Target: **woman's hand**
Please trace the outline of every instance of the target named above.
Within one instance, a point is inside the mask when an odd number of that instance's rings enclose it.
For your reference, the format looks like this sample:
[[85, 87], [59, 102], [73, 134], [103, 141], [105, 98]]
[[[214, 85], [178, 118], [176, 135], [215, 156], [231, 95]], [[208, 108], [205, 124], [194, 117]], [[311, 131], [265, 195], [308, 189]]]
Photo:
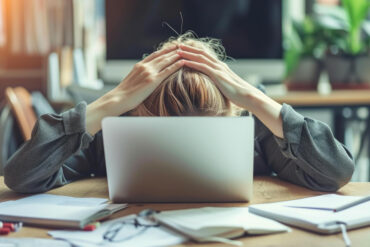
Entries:
[[267, 96], [259, 90], [245, 81], [233, 72], [226, 64], [210, 55], [206, 52], [200, 49], [185, 45], [180, 45], [177, 52], [182, 58], [186, 59], [184, 65], [199, 71], [209, 76], [219, 89], [230, 101], [239, 106], [250, 111], [254, 114], [278, 137], [283, 138], [283, 128], [280, 113], [282, 106], [278, 103]]
[[119, 116], [133, 109], [143, 102], [158, 86], [166, 78], [182, 67], [184, 65], [183, 61], [176, 51], [177, 47], [176, 45], [153, 53], [135, 65], [131, 72], [123, 80], [118, 86], [92, 103], [88, 105], [86, 113], [86, 128], [89, 133], [93, 135], [101, 129], [101, 120], [107, 116]]
[[178, 61], [181, 57], [176, 53], [177, 46], [173, 46], [153, 53], [135, 65], [133, 69], [123, 81], [116, 87], [115, 91], [118, 95], [122, 95], [125, 100], [120, 115], [135, 108], [147, 98], [159, 85], [163, 80], [183, 66], [183, 61]]

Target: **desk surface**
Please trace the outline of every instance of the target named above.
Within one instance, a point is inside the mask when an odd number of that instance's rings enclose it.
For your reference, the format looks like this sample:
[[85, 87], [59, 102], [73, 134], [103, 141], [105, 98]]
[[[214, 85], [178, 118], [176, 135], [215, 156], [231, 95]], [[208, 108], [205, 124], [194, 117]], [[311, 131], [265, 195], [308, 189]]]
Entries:
[[[341, 234], [325, 235], [321, 235], [308, 232], [293, 228], [293, 232], [258, 236], [251, 236], [241, 239], [245, 246], [295, 246], [313, 246], [317, 247], [338, 246], [345, 246]], [[309, 190], [280, 180], [274, 177], [256, 177], [254, 183], [254, 197], [251, 203], [263, 203], [294, 199], [323, 194], [322, 193]], [[108, 197], [108, 192], [107, 183], [105, 178], [95, 178], [78, 181], [73, 183], [49, 192], [51, 194], [64, 195], [80, 197], [100, 197], [104, 198]], [[144, 209], [149, 208], [158, 210], [179, 209], [208, 206], [245, 206], [250, 205], [247, 203], [196, 203], [192, 204], [130, 204], [128, 208], [115, 214], [112, 218], [116, 218], [122, 216], [138, 212]], [[365, 183], [351, 182], [337, 192], [344, 195], [367, 195], [370, 190], [370, 183]], [[354, 247], [359, 246], [367, 246], [370, 242], [370, 227], [350, 231], [349, 234]], [[48, 229], [44, 228], [28, 227], [23, 227], [21, 231], [7, 235], [10, 237], [37, 237], [48, 238], [47, 233]], [[0, 177], [0, 201], [12, 200], [24, 197], [24, 195], [15, 193], [6, 188], [3, 181], [3, 177]], [[203, 244], [198, 246], [224, 246], [221, 244]], [[187, 246], [195, 244], [188, 243], [179, 246]]]
[[271, 97], [280, 103], [286, 103], [295, 106], [332, 106], [355, 105], [370, 105], [370, 90], [336, 90], [327, 95], [320, 94], [315, 91], [290, 91], [285, 94], [281, 95], [271, 95]]

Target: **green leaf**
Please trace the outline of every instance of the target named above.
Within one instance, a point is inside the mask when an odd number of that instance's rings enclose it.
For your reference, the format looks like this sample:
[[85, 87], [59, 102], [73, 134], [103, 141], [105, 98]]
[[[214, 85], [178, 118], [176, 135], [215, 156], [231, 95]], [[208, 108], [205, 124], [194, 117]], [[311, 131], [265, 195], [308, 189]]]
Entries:
[[370, 4], [369, 0], [342, 0], [342, 3], [347, 15], [349, 24], [349, 34], [348, 38], [349, 48], [349, 52], [353, 54], [357, 54], [361, 52], [363, 44], [361, 40], [361, 25], [363, 21], [366, 17], [368, 13], [370, 8]]
[[297, 32], [293, 29], [290, 35], [286, 35], [285, 39], [287, 43], [287, 46], [284, 53], [284, 58], [286, 69], [285, 73], [285, 77], [288, 77], [294, 70], [298, 64], [300, 58], [302, 53], [302, 42]]

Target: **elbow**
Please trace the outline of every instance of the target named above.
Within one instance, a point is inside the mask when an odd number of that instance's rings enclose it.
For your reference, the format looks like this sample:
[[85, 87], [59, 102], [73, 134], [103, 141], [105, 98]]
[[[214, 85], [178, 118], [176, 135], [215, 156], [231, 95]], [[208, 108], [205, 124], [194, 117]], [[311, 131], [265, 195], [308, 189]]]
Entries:
[[19, 193], [35, 193], [40, 192], [42, 191], [29, 190], [30, 186], [26, 186], [28, 185], [21, 182], [20, 182], [18, 178], [10, 175], [4, 170], [4, 182], [7, 187], [12, 190]]
[[335, 192], [337, 191], [345, 185], [351, 180], [354, 170], [354, 161], [352, 160], [348, 160], [344, 162], [342, 161], [340, 165], [336, 166], [335, 168], [329, 171], [328, 170], [326, 174], [318, 174], [316, 178], [311, 177], [312, 184], [315, 184], [315, 186], [308, 186], [312, 189], [319, 191], [326, 192]]
[[354, 172], [355, 165], [354, 160], [350, 159], [346, 160], [348, 161], [343, 162], [331, 175], [333, 182], [334, 180], [335, 185], [332, 191], [336, 191], [338, 190], [345, 185], [350, 181]]
[[33, 185], [32, 184], [18, 183], [13, 181], [15, 180], [7, 178], [4, 174], [4, 181], [7, 187], [15, 192], [20, 193], [28, 194], [35, 193], [40, 193], [48, 191], [44, 189]]
[[46, 192], [42, 188], [34, 184], [22, 175], [22, 172], [17, 169], [10, 163], [4, 167], [4, 182], [7, 187], [12, 190], [19, 193], [37, 193]]
[[7, 187], [12, 190], [17, 192], [21, 192], [18, 184], [19, 179], [15, 170], [12, 164], [8, 162], [7, 163], [6, 165], [5, 165], [3, 170], [4, 174], [4, 182]]
[[19, 193], [29, 193], [31, 192], [27, 191], [27, 186], [21, 185], [23, 184], [18, 183], [18, 179], [13, 177], [14, 176], [10, 176], [4, 171], [4, 182], [7, 187], [12, 190]]

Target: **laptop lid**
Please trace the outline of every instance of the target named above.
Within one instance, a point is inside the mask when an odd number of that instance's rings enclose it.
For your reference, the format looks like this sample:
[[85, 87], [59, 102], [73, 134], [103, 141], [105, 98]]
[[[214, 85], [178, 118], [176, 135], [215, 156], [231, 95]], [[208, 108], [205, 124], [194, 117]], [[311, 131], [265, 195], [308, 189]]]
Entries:
[[251, 200], [253, 179], [254, 139], [254, 119], [250, 117], [205, 117], [109, 117], [102, 120], [102, 127], [107, 174], [110, 199], [116, 202], [231, 202]]

